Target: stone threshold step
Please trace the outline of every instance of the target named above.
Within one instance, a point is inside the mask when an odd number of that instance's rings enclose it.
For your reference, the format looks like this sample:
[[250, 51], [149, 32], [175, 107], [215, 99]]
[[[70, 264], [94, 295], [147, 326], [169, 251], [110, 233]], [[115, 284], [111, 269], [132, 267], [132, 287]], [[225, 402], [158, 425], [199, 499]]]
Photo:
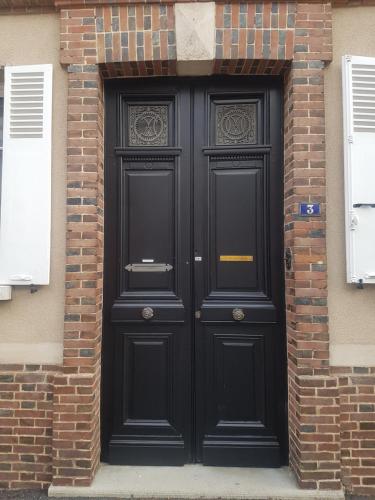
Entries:
[[296, 499], [311, 500], [344, 500], [344, 495], [343, 491], [318, 490], [303, 490], [298, 487], [293, 475], [287, 466], [279, 469], [209, 467], [200, 465], [187, 465], [180, 467], [111, 466], [102, 463], [91, 486], [87, 487], [50, 486], [48, 493], [50, 497], [79, 497], [94, 498], [101, 497], [140, 500], [188, 500], [192, 499], [217, 500], [292, 500]]

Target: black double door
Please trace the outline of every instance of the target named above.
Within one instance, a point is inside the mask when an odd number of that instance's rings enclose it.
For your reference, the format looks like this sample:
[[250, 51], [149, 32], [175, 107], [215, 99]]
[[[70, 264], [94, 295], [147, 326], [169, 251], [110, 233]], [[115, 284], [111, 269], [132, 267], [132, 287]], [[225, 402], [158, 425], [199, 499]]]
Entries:
[[105, 243], [104, 303], [103, 428], [103, 459], [114, 464], [176, 465], [194, 462], [226, 466], [278, 466], [285, 462], [285, 430], [286, 396], [284, 325], [282, 164], [281, 95], [279, 81], [236, 77], [218, 79], [157, 79], [108, 81], [106, 87]]

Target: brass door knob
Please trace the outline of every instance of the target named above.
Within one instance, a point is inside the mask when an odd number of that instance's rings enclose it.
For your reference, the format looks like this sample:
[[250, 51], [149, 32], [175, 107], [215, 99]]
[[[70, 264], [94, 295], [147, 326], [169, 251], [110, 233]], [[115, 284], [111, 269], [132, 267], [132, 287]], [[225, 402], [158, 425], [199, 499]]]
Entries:
[[143, 319], [148, 320], [154, 317], [154, 312], [152, 308], [150, 307], [144, 307], [141, 313]]
[[235, 321], [241, 321], [245, 318], [245, 314], [243, 310], [244, 309], [238, 308], [234, 308], [232, 311], [232, 316]]

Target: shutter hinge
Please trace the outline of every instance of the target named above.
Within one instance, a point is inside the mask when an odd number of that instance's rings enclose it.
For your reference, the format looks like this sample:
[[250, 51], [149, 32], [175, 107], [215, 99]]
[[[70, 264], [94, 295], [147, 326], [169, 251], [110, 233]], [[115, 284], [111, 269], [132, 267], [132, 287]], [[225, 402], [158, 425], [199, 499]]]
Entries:
[[201, 312], [202, 311], [199, 310], [195, 311], [195, 317], [196, 319], [200, 319], [201, 317]]
[[347, 63], [350, 63], [352, 60], [352, 56], [350, 55], [346, 55], [345, 58]]
[[357, 229], [358, 223], [359, 222], [358, 219], [357, 215], [356, 215], [352, 212], [350, 212], [349, 217], [350, 222], [349, 224], [349, 228], [352, 232], [353, 231], [356, 229]]
[[350, 144], [353, 144], [353, 136], [351, 135], [349, 135], [347, 139]]

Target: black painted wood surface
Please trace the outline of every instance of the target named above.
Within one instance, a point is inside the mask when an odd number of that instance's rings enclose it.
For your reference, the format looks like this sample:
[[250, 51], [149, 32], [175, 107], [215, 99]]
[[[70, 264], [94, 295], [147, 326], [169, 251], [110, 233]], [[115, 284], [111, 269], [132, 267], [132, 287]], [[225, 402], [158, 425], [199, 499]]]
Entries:
[[[103, 459], [115, 464], [175, 465], [196, 462], [212, 465], [243, 466], [279, 466], [286, 462], [286, 375], [283, 257], [283, 196], [281, 90], [279, 80], [242, 77], [229, 78], [121, 80], [106, 82], [105, 241], [102, 416]], [[128, 266], [145, 262], [170, 265], [172, 269], [164, 272], [132, 272]], [[152, 307], [153, 317], [145, 321], [141, 310]], [[243, 320], [233, 320], [233, 309], [242, 309]]]

